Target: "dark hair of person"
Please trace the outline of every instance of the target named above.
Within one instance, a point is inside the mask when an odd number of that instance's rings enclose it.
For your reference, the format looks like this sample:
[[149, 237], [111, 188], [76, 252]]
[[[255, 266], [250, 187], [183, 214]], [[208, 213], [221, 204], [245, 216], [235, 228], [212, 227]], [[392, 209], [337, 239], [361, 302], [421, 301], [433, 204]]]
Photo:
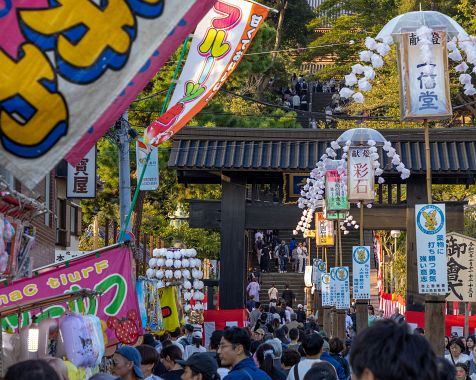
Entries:
[[357, 378], [361, 377], [365, 369], [371, 371], [375, 379], [396, 380], [402, 379], [411, 380], [436, 380], [438, 374], [436, 356], [429, 343], [423, 336], [411, 334], [406, 323], [398, 324], [391, 320], [382, 320], [376, 322], [373, 326], [366, 328], [354, 338], [350, 353], [350, 362], [353, 372]]
[[169, 332], [165, 332], [164, 334], [159, 337], [160, 342], [162, 343], [167, 340], [170, 340], [171, 338], [171, 336]]
[[182, 360], [182, 353], [179, 347], [174, 344], [172, 344], [168, 346], [163, 348], [162, 349], [160, 353], [160, 358], [165, 359], [167, 358], [167, 355], [174, 363], [179, 360]]
[[171, 337], [173, 338], [177, 338], [181, 336], [181, 330], [178, 326], [175, 330], [170, 333]]
[[275, 355], [273, 346], [266, 343], [262, 343], [258, 348], [256, 352], [256, 357], [259, 364], [259, 368], [265, 372], [271, 377], [274, 369], [273, 364]]
[[330, 363], [323, 361], [316, 363], [309, 369], [305, 375], [303, 380], [338, 380], [336, 373], [336, 371]]
[[438, 375], [437, 379], [440, 380], [455, 380], [455, 367], [446, 359], [442, 357], [437, 357], [437, 367]]
[[190, 366], [190, 369], [192, 373], [192, 376], [197, 376], [200, 374], [202, 374], [202, 378], [205, 380], [220, 380], [220, 376], [216, 373], [211, 375], [210, 374], [205, 372], [201, 372], [196, 369], [195, 368]]
[[420, 327], [418, 327], [414, 329], [414, 334], [417, 334], [424, 335], [424, 329]]
[[149, 345], [140, 345], [136, 347], [139, 352], [141, 356], [141, 364], [156, 364], [159, 358], [158, 351], [157, 353], [156, 349]]
[[458, 345], [460, 348], [462, 353], [463, 352], [465, 351], [465, 345], [461, 337], [457, 338], [453, 338], [449, 343], [448, 348], [449, 348], [453, 345]]
[[455, 372], [458, 367], [463, 369], [465, 371], [466, 379], [467, 380], [471, 380], [469, 376], [469, 370], [467, 365], [463, 363], [456, 363], [455, 366]]
[[375, 315], [375, 311], [373, 306], [372, 305], [368, 305], [368, 311], [370, 311], [372, 315]]
[[344, 349], [344, 345], [342, 341], [338, 337], [334, 337], [329, 340], [329, 345], [330, 353], [333, 354], [340, 354]]
[[169, 346], [173, 344], [173, 342], [170, 339], [162, 341], [162, 349]]
[[147, 345], [150, 346], [155, 347], [157, 343], [153, 335], [149, 333], [145, 334], [144, 333], [143, 340], [143, 345]]
[[308, 335], [307, 335], [303, 338], [302, 347], [306, 355], [306, 356], [311, 355], [316, 355], [320, 353], [322, 349], [324, 341], [322, 337], [317, 333], [312, 333]]
[[25, 361], [18, 362], [9, 367], [5, 376], [4, 380], [33, 380], [31, 379], [40, 380], [59, 380], [59, 377], [56, 372], [46, 361], [42, 360], [27, 360]]
[[197, 349], [198, 348], [199, 348], [202, 343], [202, 338], [197, 337], [193, 337], [192, 340], [192, 345], [195, 345]]
[[286, 337], [285, 334], [284, 326], [275, 330], [275, 337], [279, 339], [282, 343], [287, 344], [288, 342]]
[[268, 311], [269, 313], [269, 305], [263, 305], [263, 311], [267, 313]]
[[245, 355], [249, 356], [249, 354], [251, 343], [250, 335], [248, 334], [246, 330], [238, 327], [232, 327], [225, 330], [222, 338], [234, 345], [242, 345]]
[[295, 364], [299, 363], [301, 356], [296, 350], [289, 349], [285, 349], [282, 354], [281, 358], [281, 362], [283, 366], [290, 367], [294, 366]]
[[209, 343], [210, 349], [214, 350], [218, 350], [220, 344], [221, 338], [222, 338], [224, 334], [223, 330], [214, 330], [210, 337], [210, 341]]
[[276, 307], [275, 306], [271, 306], [269, 309], [269, 312], [273, 314], [276, 313]]
[[259, 309], [261, 305], [262, 304], [258, 301], [256, 301], [255, 304], [255, 309]]
[[476, 339], [475, 335], [469, 335], [466, 341], [467, 342], [468, 340], [472, 340], [476, 347]]
[[289, 338], [292, 340], [297, 340], [299, 337], [299, 330], [296, 328], [292, 328], [289, 332]]
[[[305, 356], [306, 358], [306, 354], [303, 348], [302, 342], [298, 347], [298, 352], [300, 355], [300, 356], [304, 358]], [[305, 339], [304, 337], [303, 340]]]

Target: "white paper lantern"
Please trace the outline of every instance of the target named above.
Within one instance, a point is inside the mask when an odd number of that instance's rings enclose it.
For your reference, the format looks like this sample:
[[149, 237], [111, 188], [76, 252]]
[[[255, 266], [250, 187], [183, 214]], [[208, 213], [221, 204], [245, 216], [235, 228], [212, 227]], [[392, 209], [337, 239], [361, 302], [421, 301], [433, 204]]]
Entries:
[[174, 257], [174, 252], [172, 251], [167, 251], [166, 255], [165, 255], [167, 259], [173, 259]]
[[201, 296], [201, 292], [197, 291], [195, 293], [194, 291], [193, 298], [194, 300], [199, 301], [202, 299]]
[[179, 250], [181, 251], [175, 251], [174, 254], [174, 259], [176, 259], [176, 260], [181, 258], [182, 257], [182, 253], [180, 253], [184, 250]]
[[146, 275], [150, 280], [153, 276], [154, 278], [155, 272], [155, 270], [151, 268], [150, 268], [146, 270]]
[[188, 304], [184, 306], [184, 310], [186, 313], [190, 312], [191, 308], [191, 305]]
[[153, 257], [158, 257], [160, 254], [160, 249], [156, 248], [153, 250]]
[[157, 287], [160, 288], [164, 287], [165, 285], [163, 281], [159, 280], [157, 283]]
[[156, 271], [155, 274], [156, 278], [161, 279], [163, 278], [165, 274], [164, 270], [160, 269]]
[[192, 287], [192, 283], [189, 281], [185, 281], [183, 284], [183, 288], [186, 289], [191, 289]]
[[191, 258], [189, 260], [189, 266], [190, 268], [194, 268], [195, 266], [195, 259]]
[[192, 297], [192, 293], [190, 292], [184, 292], [183, 294], [184, 300], [189, 301], [190, 301]]
[[182, 261], [177, 259], [177, 260], [174, 261], [174, 265], [173, 266], [178, 269], [182, 267]]
[[173, 271], [171, 270], [166, 270], [165, 272], [165, 276], [168, 280], [169, 279], [173, 277]]
[[155, 258], [151, 258], [149, 261], [149, 267], [151, 268], [155, 268], [157, 264], [157, 259]]
[[190, 271], [187, 269], [183, 270], [182, 269], [182, 274], [183, 278], [188, 279], [192, 278], [191, 277]]
[[200, 267], [202, 263], [200, 259], [195, 259], [195, 267]]
[[178, 270], [174, 271], [174, 278], [178, 280], [179, 279], [182, 277], [182, 273], [181, 270]]
[[193, 257], [197, 256], [197, 251], [193, 248], [191, 248], [190, 251], [191, 257]]
[[160, 248], [159, 251], [159, 255], [163, 257], [166, 256], [167, 250], [166, 248]]
[[165, 265], [165, 259], [163, 258], [158, 258], [156, 264], [157, 267], [161, 267]]
[[165, 262], [165, 266], [170, 267], [172, 267], [174, 263], [173, 259], [167, 259]]
[[181, 262], [182, 267], [184, 268], [188, 268], [189, 266], [189, 260], [185, 258], [183, 258]]
[[204, 285], [203, 281], [195, 280], [193, 282], [193, 288], [199, 290], [203, 289]]
[[201, 279], [203, 276], [203, 272], [199, 270], [196, 270], [195, 272], [195, 276], [193, 272], [192, 273], [193, 278], [197, 279]]

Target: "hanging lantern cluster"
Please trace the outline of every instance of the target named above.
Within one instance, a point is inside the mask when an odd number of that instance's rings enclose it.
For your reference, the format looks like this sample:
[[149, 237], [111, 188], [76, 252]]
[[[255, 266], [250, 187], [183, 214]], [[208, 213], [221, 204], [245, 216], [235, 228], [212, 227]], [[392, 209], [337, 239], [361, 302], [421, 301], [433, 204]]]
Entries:
[[340, 221], [340, 225], [339, 228], [343, 231], [344, 235], [346, 235], [350, 233], [350, 231], [358, 229], [360, 227], [355, 220], [354, 220], [352, 215], [348, 215], [343, 221]]
[[[185, 302], [184, 311], [188, 313], [193, 310], [199, 311], [204, 309], [202, 301], [204, 300], [205, 296], [203, 292], [204, 284], [202, 280], [204, 272], [200, 269], [202, 264], [201, 260], [196, 257], [198, 252], [194, 249], [157, 248], [153, 250], [153, 257], [149, 261], [149, 267], [146, 272], [147, 278], [157, 278], [159, 287], [169, 286], [175, 282], [180, 282], [182, 291], [183, 298]], [[190, 303], [193, 299], [194, 304]]]

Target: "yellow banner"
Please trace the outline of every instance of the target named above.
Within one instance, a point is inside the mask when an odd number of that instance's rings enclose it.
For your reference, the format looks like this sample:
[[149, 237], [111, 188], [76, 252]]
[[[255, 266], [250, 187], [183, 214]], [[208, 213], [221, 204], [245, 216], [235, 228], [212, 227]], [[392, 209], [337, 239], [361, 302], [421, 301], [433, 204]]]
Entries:
[[317, 212], [315, 216], [316, 224], [316, 246], [334, 246], [334, 228], [333, 221], [326, 219], [323, 212]]
[[178, 327], [180, 327], [180, 319], [179, 310], [181, 309], [180, 304], [178, 297], [178, 292], [176, 287], [167, 287], [159, 289], [159, 295], [163, 318], [164, 325], [164, 329], [163, 333], [167, 331], [172, 332]]

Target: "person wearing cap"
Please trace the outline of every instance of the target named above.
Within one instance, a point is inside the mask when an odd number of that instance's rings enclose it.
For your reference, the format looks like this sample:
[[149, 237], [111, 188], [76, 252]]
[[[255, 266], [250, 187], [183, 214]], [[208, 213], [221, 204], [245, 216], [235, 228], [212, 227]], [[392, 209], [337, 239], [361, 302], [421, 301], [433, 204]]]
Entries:
[[205, 347], [203, 346], [202, 345], [202, 333], [199, 331], [194, 331], [192, 335], [192, 344], [189, 345], [185, 347], [185, 350], [184, 359], [188, 359], [189, 358], [195, 353], [202, 353], [207, 351]]
[[215, 360], [209, 355], [205, 353], [195, 353], [186, 360], [187, 361], [179, 360], [178, 363], [184, 368], [184, 372], [181, 377], [181, 380], [220, 380], [220, 377], [217, 372], [217, 364]]
[[136, 348], [128, 346], [123, 346], [114, 353], [112, 362], [113, 366], [112, 371], [114, 375], [119, 376], [121, 380], [130, 380], [143, 379], [144, 377], [141, 367], [141, 356], [139, 352]]

